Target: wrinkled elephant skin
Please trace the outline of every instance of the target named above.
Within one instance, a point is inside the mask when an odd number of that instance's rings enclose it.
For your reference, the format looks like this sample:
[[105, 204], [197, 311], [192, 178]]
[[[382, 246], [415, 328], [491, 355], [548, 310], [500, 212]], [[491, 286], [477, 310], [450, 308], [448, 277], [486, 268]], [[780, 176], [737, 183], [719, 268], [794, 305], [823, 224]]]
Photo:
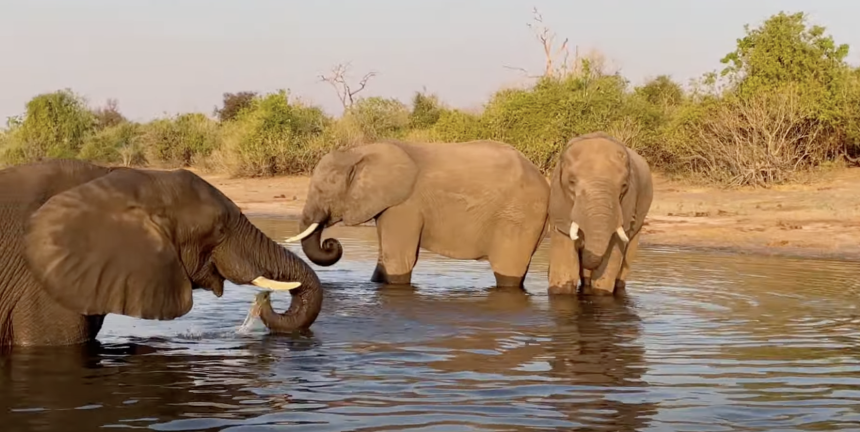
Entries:
[[491, 141], [477, 141], [457, 143], [406, 143], [390, 140], [334, 151], [324, 156], [314, 169], [298, 235], [289, 240], [295, 241], [301, 239], [303, 250], [310, 260], [319, 265], [334, 265], [343, 253], [340, 243], [331, 238], [320, 243], [323, 228], [341, 222], [350, 227], [375, 219], [380, 244], [378, 262], [371, 281], [393, 284], [409, 284], [421, 248], [455, 259], [489, 261], [499, 286], [521, 286], [532, 257], [544, 234], [549, 193], [548, 184], [538, 169], [518, 151], [507, 144]]
[[273, 332], [288, 332], [309, 327], [317, 317], [324, 299], [319, 279], [309, 265], [257, 229], [231, 200], [198, 176], [186, 170], [167, 171], [104, 167], [80, 161], [54, 160], [0, 169], [0, 228], [3, 234], [0, 243], [0, 347], [18, 345], [67, 345], [87, 342], [95, 339], [108, 312], [146, 319], [169, 320], [185, 315], [192, 307], [192, 289], [206, 289], [221, 297], [225, 280], [267, 288], [289, 290], [293, 298], [288, 312], [276, 314], [269, 303], [263, 306], [260, 317]]

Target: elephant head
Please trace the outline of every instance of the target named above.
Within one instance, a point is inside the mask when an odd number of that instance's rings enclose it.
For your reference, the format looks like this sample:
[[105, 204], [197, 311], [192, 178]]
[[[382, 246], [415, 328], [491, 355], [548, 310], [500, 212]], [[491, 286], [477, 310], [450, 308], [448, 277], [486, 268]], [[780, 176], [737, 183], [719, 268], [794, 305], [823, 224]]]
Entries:
[[335, 239], [327, 239], [321, 244], [322, 229], [342, 221], [346, 226], [354, 226], [368, 221], [390, 207], [403, 202], [411, 195], [417, 174], [417, 166], [406, 152], [394, 142], [379, 142], [330, 152], [322, 158], [313, 171], [306, 203], [304, 207], [300, 224], [301, 233], [286, 240], [291, 241], [301, 240], [304, 253], [315, 264], [323, 266], [334, 265], [341, 257], [343, 252], [340, 243]]
[[551, 220], [556, 229], [567, 235], [575, 242], [580, 239], [579, 232], [583, 233], [581, 262], [583, 269], [594, 270], [601, 264], [603, 256], [614, 236], [625, 245], [629, 241], [624, 222], [629, 220], [629, 215], [625, 215], [625, 200], [633, 179], [630, 158], [626, 147], [608, 137], [587, 136], [572, 140], [561, 154], [552, 179], [549, 211]]
[[113, 168], [104, 175], [52, 196], [30, 216], [24, 239], [24, 253], [31, 272], [53, 299], [66, 308], [84, 315], [120, 314], [146, 319], [170, 320], [186, 314], [192, 307], [192, 288], [203, 288], [221, 297], [225, 279], [237, 284], [251, 284], [272, 289], [290, 289], [292, 301], [287, 313], [278, 314], [269, 307], [262, 311], [261, 318], [272, 331], [281, 332], [310, 327], [321, 309], [323, 295], [318, 277], [308, 264], [269, 238], [251, 223], [234, 203], [214, 187], [196, 175], [186, 170], [166, 171]]

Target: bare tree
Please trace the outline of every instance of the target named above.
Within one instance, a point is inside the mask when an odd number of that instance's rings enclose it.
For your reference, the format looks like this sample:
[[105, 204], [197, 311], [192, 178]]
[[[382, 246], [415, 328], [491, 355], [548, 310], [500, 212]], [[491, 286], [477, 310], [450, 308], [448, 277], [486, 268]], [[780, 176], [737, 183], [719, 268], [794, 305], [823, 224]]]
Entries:
[[[548, 77], [566, 74], [568, 69], [570, 53], [569, 44], [569, 39], [565, 38], [558, 49], [554, 48], [555, 40], [557, 35], [553, 32], [544, 24], [542, 14], [538, 11], [537, 7], [533, 7], [532, 13], [534, 23], [526, 23], [527, 27], [533, 31], [535, 37], [542, 47], [544, 52], [545, 62], [543, 76]], [[504, 66], [506, 68], [520, 71], [530, 78], [539, 78], [540, 76], [530, 75], [526, 69], [519, 67]], [[556, 58], [560, 55], [562, 55], [560, 66], [556, 66]], [[574, 62], [578, 59], [578, 47], [575, 47]]]
[[347, 77], [351, 63], [341, 63], [333, 67], [329, 75], [320, 75], [321, 81], [329, 83], [336, 91], [338, 96], [342, 103], [344, 111], [353, 105], [355, 95], [365, 89], [369, 80], [377, 75], [373, 70], [364, 75], [355, 88], [348, 83]]
[[523, 67], [503, 66], [508, 69], [520, 71], [528, 78], [534, 79], [544, 77], [561, 77], [587, 74], [593, 76], [599, 76], [619, 72], [618, 68], [613, 67], [614, 71], [610, 72], [607, 67], [607, 58], [600, 52], [593, 49], [583, 55], [578, 46], [574, 46], [572, 54], [570, 48], [569, 39], [565, 38], [559, 47], [555, 48], [556, 36], [544, 23], [543, 18], [537, 8], [533, 6], [533, 23], [526, 23], [527, 27], [532, 30], [537, 41], [542, 45], [545, 61], [543, 75], [532, 75]]

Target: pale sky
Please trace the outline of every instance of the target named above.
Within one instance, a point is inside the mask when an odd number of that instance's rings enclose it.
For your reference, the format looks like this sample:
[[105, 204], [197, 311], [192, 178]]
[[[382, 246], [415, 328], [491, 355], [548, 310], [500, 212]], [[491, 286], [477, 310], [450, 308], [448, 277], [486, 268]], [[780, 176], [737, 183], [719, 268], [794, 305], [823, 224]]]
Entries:
[[[598, 49], [636, 85], [658, 74], [669, 74], [682, 83], [720, 66], [719, 59], [732, 49], [746, 22], [756, 25], [779, 10], [810, 12], [812, 22], [826, 26], [837, 42], [860, 47], [860, 3], [831, 0], [647, 0], [562, 1], [558, 0], [153, 0], [0, 0], [0, 126], [5, 118], [23, 112], [25, 103], [34, 95], [67, 87], [86, 97], [92, 105], [102, 105], [107, 98], [118, 98], [120, 111], [133, 120], [146, 120], [168, 113], [195, 111], [210, 114], [225, 93], [247, 90], [266, 92], [283, 88], [338, 115], [341, 107], [334, 91], [317, 77], [337, 63], [351, 61], [354, 81], [372, 69], [379, 74], [361, 95], [395, 97], [407, 102], [423, 85], [454, 107], [479, 107], [498, 87], [522, 81], [522, 73], [506, 69], [505, 65], [522, 67], [539, 74], [543, 64], [543, 51], [527, 27], [533, 6], [537, 6], [560, 42], [566, 37], [582, 51]], [[849, 62], [859, 64], [860, 48], [851, 50]]]

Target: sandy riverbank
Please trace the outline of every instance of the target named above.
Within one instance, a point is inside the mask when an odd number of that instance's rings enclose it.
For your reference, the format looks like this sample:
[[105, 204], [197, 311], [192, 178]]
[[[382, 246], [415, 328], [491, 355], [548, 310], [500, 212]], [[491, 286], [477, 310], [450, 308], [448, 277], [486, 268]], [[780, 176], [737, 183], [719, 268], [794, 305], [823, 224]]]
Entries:
[[[721, 190], [717, 188], [695, 187], [668, 180], [655, 174], [655, 199], [648, 217], [642, 239], [644, 245], [664, 245], [722, 249], [752, 253], [860, 259], [860, 168], [825, 173], [809, 183], [755, 190], [751, 189]], [[297, 218], [304, 204], [309, 177], [285, 177], [254, 179], [231, 179], [226, 176], [200, 173], [202, 177], [220, 189], [247, 213]]]

